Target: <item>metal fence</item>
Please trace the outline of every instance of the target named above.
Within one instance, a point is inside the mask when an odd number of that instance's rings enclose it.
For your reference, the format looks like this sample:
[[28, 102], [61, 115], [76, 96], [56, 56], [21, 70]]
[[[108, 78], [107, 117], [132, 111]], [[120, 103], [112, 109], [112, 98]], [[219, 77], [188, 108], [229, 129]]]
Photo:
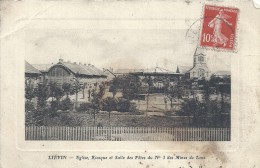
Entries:
[[159, 128], [147, 127], [69, 127], [55, 126], [51, 127], [47, 126], [25, 126], [25, 140], [48, 140], [81, 141], [230, 141], [230, 128], [167, 128], [163, 127]]

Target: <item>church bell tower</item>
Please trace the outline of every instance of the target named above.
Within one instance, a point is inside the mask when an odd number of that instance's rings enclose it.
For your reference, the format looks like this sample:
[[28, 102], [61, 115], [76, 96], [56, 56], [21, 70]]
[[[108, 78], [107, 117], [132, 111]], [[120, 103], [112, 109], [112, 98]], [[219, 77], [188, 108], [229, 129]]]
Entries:
[[207, 65], [207, 58], [203, 51], [198, 51], [197, 48], [193, 56], [193, 68], [189, 71], [190, 77], [191, 78], [199, 78], [197, 79], [204, 78], [208, 78], [210, 77], [210, 73], [208, 68]]
[[199, 51], [196, 49], [196, 50], [193, 57], [194, 61], [193, 59], [193, 67], [198, 66], [202, 66], [206, 65], [207, 61], [206, 59], [207, 59], [205, 54], [203, 53], [205, 52]]

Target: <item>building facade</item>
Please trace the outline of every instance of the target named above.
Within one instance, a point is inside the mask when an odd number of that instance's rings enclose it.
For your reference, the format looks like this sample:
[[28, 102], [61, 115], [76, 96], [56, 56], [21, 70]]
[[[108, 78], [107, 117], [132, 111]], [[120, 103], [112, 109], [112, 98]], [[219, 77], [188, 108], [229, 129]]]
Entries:
[[77, 63], [75, 61], [74, 63], [68, 62], [64, 62], [61, 58], [58, 63], [50, 67], [47, 74], [49, 83], [50, 82], [56, 82], [56, 83], [61, 85], [64, 83], [71, 83], [75, 81], [75, 79], [79, 80], [80, 82], [81, 83], [89, 85], [89, 84], [98, 83], [105, 81], [107, 76], [103, 73], [103, 71], [95, 67], [94, 65]]
[[48, 80], [48, 74], [49, 68], [53, 66], [55, 64], [32, 64], [33, 66], [41, 72], [40, 81], [41, 82], [47, 82]]
[[[207, 66], [207, 58], [205, 54], [201, 53], [198, 53], [196, 51], [193, 57], [193, 67], [187, 71], [185, 72], [185, 76], [191, 79], [203, 79], [201, 78], [209, 79], [211, 74], [209, 68]], [[177, 69], [177, 73], [179, 71], [178, 67]]]

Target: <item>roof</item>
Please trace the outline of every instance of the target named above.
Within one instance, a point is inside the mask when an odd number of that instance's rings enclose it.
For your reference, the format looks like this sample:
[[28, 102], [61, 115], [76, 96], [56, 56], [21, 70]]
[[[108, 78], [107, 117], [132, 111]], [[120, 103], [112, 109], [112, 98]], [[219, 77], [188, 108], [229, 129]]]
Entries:
[[93, 65], [87, 65], [83, 67], [85, 67], [85, 68], [93, 72], [93, 74], [103, 76], [105, 75], [104, 72]]
[[108, 69], [104, 69], [103, 72], [104, 74], [108, 75], [109, 74], [113, 74], [111, 75], [116, 76], [114, 72], [113, 71]]
[[178, 73], [171, 71], [168, 70], [157, 66], [158, 67], [147, 69], [145, 69], [140, 71], [132, 72], [132, 74], [148, 75], [176, 75], [174, 74], [178, 75]]
[[53, 64], [33, 64], [33, 66], [37, 69], [42, 72], [47, 72], [52, 65], [53, 67]]
[[176, 74], [177, 73], [179, 73], [184, 74], [193, 68], [192, 66], [177, 66]]
[[229, 71], [218, 71], [214, 73], [214, 75], [219, 76], [231, 76], [231, 72]]
[[71, 71], [72, 73], [82, 75], [92, 75], [92, 73], [85, 69], [86, 68], [81, 67], [81, 65], [73, 63], [66, 62], [60, 63], [60, 62], [56, 65], [63, 65]]
[[118, 69], [112, 73], [117, 74], [126, 74], [134, 72], [139, 72], [144, 70], [142, 69]]
[[107, 76], [103, 73], [104, 72], [93, 65], [87, 64], [89, 65], [83, 64], [79, 64], [67, 62], [60, 62], [52, 66], [58, 65], [62, 65], [69, 69], [72, 73], [80, 75], [89, 76], [97, 76], [101, 77], [102, 75], [102, 77]]
[[40, 71], [26, 61], [25, 62], [25, 73], [30, 74], [35, 74], [39, 75], [42, 73]]
[[175, 73], [173, 72], [172, 72], [166, 69], [162, 68], [161, 68], [157, 66], [157, 67], [144, 70], [144, 73], [157, 73], [162, 74], [171, 73]]

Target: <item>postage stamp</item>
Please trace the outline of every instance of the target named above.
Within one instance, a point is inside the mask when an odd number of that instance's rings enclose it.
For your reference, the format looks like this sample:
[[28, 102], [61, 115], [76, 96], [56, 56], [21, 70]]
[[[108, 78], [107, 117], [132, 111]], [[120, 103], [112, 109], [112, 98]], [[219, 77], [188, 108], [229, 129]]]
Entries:
[[236, 8], [224, 7], [208, 5], [204, 5], [204, 14], [202, 24], [199, 44], [203, 47], [207, 47], [232, 51], [235, 50], [236, 32], [237, 26], [237, 22], [239, 11], [240, 10]]

